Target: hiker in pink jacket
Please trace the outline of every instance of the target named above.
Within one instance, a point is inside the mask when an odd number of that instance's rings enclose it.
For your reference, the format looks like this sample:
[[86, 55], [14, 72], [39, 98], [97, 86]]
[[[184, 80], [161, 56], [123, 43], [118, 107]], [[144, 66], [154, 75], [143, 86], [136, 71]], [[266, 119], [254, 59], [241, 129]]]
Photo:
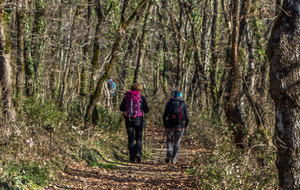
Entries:
[[123, 100], [120, 106], [120, 111], [124, 111], [125, 123], [127, 129], [128, 139], [128, 148], [130, 155], [130, 162], [141, 162], [142, 144], [142, 137], [144, 125], [143, 118], [143, 113], [147, 113], [149, 112], [149, 108], [147, 103], [145, 97], [141, 96], [141, 92], [143, 88], [142, 84], [140, 83], [134, 83], [131, 88], [131, 91], [127, 91]]

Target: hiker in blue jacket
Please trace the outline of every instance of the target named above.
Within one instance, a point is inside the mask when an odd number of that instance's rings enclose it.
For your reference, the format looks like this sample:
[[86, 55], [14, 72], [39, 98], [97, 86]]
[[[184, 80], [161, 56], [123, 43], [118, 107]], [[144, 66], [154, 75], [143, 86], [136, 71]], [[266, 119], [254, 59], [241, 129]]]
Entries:
[[125, 96], [120, 106], [120, 111], [124, 111], [125, 123], [127, 131], [128, 137], [128, 148], [130, 156], [130, 162], [141, 162], [142, 150], [142, 137], [144, 125], [143, 120], [143, 113], [147, 113], [149, 112], [149, 108], [145, 97], [140, 95], [141, 91], [142, 91], [143, 87], [141, 83], [134, 83], [131, 88], [131, 91], [126, 92]]
[[116, 86], [114, 82], [113, 82], [111, 78], [110, 77], [107, 81], [107, 84], [109, 92], [111, 96], [112, 97], [113, 97], [116, 91]]
[[165, 128], [167, 143], [167, 156], [165, 162], [168, 163], [171, 161], [172, 164], [176, 164], [177, 161], [179, 156], [179, 152], [181, 140], [182, 136], [184, 132], [188, 127], [189, 122], [189, 118], [187, 106], [182, 99], [182, 93], [180, 90], [176, 90], [173, 92], [173, 96], [167, 104], [166, 104], [163, 116], [163, 123]]

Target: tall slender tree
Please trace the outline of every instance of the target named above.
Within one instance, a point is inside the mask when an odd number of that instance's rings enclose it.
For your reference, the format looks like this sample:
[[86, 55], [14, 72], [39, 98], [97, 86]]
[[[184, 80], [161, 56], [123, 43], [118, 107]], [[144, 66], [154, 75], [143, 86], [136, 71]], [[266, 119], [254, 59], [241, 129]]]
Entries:
[[31, 92], [33, 96], [38, 90], [39, 86], [39, 82], [41, 74], [40, 69], [42, 67], [43, 61], [44, 48], [46, 37], [45, 39], [46, 25], [46, 20], [45, 16], [47, 15], [47, 11], [45, 2], [40, 0], [35, 1], [35, 8], [34, 21], [32, 35], [33, 44], [32, 45], [32, 52], [31, 50], [33, 65], [33, 70], [30, 72], [35, 72], [31, 75], [35, 77], [32, 79], [33, 83], [33, 88]]
[[232, 42], [232, 57], [230, 62], [231, 64], [230, 78], [230, 82], [228, 90], [228, 94], [230, 94], [230, 97], [228, 97], [228, 102], [226, 106], [226, 116], [230, 126], [231, 124], [234, 128], [235, 141], [236, 145], [241, 148], [245, 148], [245, 144], [244, 140], [245, 140], [243, 125], [244, 125], [240, 112], [239, 107], [239, 99], [243, 81], [242, 78], [242, 70], [241, 66], [242, 66], [241, 62], [238, 58], [238, 45], [239, 31], [239, 27], [240, 17], [239, 19], [240, 11], [240, 0], [233, 0], [233, 19]]
[[145, 39], [145, 37], [147, 33], [147, 27], [148, 19], [150, 12], [151, 8], [152, 10], [153, 1], [150, 0], [147, 11], [146, 12], [144, 17], [144, 21], [142, 29], [142, 32], [138, 47], [139, 49], [138, 48], [137, 62], [134, 77], [134, 81], [132, 82], [138, 82], [138, 79], [140, 71], [141, 64], [142, 58], [142, 53], [144, 45]]
[[218, 41], [219, 37], [218, 34], [219, 26], [219, 22], [220, 14], [219, 16], [220, 4], [220, 0], [215, 0], [214, 3], [214, 8], [212, 24], [211, 30], [212, 35], [211, 36], [211, 48], [212, 56], [210, 74], [210, 84], [213, 108], [213, 112], [216, 113], [218, 112], [217, 107], [218, 91], [216, 74], [218, 59]]
[[74, 11], [76, 13], [78, 9], [77, 8], [78, 5], [74, 4], [71, 4], [71, 6], [69, 14], [69, 26], [67, 36], [67, 40], [66, 44], [68, 45], [66, 53], [66, 57], [63, 62], [63, 76], [61, 80], [59, 98], [59, 103], [60, 107], [66, 107], [66, 98], [68, 87], [68, 80], [71, 64], [72, 52], [71, 50], [73, 49], [74, 33], [75, 27], [74, 29], [76, 17], [79, 15], [75, 14], [74, 15]]
[[10, 56], [11, 50], [10, 41], [8, 37], [7, 38], [7, 33], [5, 23], [5, 18], [4, 3], [1, 3], [0, 6], [1, 6], [0, 13], [0, 79], [2, 90], [2, 94], [1, 92], [3, 105], [2, 109], [3, 113], [3, 118], [5, 122], [12, 122], [16, 120], [16, 112], [15, 107], [13, 101], [13, 80], [12, 76], [13, 72], [12, 67], [10, 61]]
[[[212, 8], [211, 4], [211, 0], [206, 0], [204, 6], [206, 7], [203, 14], [202, 23], [201, 43], [201, 51], [202, 49], [201, 61], [203, 65], [203, 72], [205, 76], [205, 78], [209, 79], [208, 73], [209, 59], [209, 47], [211, 39], [210, 34], [211, 36], [211, 25], [212, 27], [211, 17], [212, 11], [210, 11]], [[205, 99], [205, 103], [204, 107], [205, 107], [209, 110], [211, 110], [212, 106], [211, 105], [211, 97], [209, 94], [209, 86], [207, 82], [208, 81], [204, 81], [206, 82], [204, 89], [203, 98]]]
[[17, 30], [18, 34], [17, 49], [18, 47], [17, 64], [18, 68], [17, 69], [17, 76], [16, 74], [17, 83], [16, 81], [17, 87], [17, 97], [19, 102], [22, 101], [24, 89], [25, 87], [25, 71], [24, 52], [24, 41], [25, 25], [26, 9], [25, 9], [27, 6], [27, 1], [25, 0], [21, 0], [23, 1], [18, 1], [17, 6], [17, 13], [16, 11], [17, 17]]
[[81, 96], [85, 96], [87, 94], [88, 86], [88, 68], [87, 70], [89, 63], [89, 54], [90, 42], [91, 28], [92, 9], [93, 3], [92, 5], [92, 0], [88, 0], [86, 17], [87, 33], [86, 33], [84, 41], [85, 43], [83, 47], [83, 51], [84, 59], [81, 73], [80, 82], [80, 94]]

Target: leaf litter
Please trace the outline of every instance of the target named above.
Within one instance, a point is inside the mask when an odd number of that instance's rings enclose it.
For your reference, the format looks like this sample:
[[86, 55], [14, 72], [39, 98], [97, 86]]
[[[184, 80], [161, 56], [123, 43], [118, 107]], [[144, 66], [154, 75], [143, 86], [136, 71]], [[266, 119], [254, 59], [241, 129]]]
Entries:
[[193, 167], [192, 162], [195, 155], [201, 154], [204, 150], [199, 143], [188, 140], [184, 136], [181, 143], [179, 159], [176, 165], [164, 163], [166, 148], [165, 137], [163, 144], [163, 128], [153, 125], [146, 128], [146, 141], [148, 146], [152, 151], [151, 159], [145, 160], [143, 158], [141, 163], [134, 163], [126, 162], [117, 164], [114, 169], [110, 169], [100, 168], [96, 166], [92, 167], [79, 162], [71, 162], [67, 163], [67, 170], [60, 174], [58, 180], [45, 189], [69, 189], [80, 190], [85, 189], [89, 190], [104, 189], [108, 189], [112, 190], [123, 189], [137, 190], [142, 189], [195, 189], [194, 183], [191, 175], [186, 173], [187, 170]]

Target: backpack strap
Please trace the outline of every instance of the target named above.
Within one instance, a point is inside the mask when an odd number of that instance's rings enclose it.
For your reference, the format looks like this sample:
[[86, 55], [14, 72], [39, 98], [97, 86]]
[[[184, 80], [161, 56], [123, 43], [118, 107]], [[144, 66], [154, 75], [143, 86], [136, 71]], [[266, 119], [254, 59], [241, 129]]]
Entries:
[[182, 116], [182, 107], [181, 102], [179, 103], [180, 109], [180, 119], [182, 120], [183, 119]]
[[143, 111], [143, 104], [142, 97], [141, 95], [140, 104], [140, 110]]

